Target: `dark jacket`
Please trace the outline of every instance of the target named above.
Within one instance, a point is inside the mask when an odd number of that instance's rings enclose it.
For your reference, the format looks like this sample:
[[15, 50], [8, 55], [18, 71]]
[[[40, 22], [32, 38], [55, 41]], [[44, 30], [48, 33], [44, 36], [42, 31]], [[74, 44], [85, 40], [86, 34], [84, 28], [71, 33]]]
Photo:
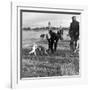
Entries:
[[79, 22], [77, 21], [73, 21], [70, 25], [70, 30], [69, 31], [70, 37], [78, 37], [79, 35]]
[[58, 38], [56, 33], [52, 31], [49, 32], [51, 36], [50, 40], [51, 38], [51, 41], [57, 40], [57, 38]]

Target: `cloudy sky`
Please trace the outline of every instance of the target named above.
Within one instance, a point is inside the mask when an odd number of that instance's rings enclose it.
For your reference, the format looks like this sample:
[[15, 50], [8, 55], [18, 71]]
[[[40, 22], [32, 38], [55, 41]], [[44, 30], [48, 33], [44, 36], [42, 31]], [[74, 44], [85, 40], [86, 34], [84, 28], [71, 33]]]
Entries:
[[46, 26], [44, 27], [48, 26], [48, 22], [51, 22], [51, 26], [55, 26], [58, 27], [62, 26], [65, 27], [69, 27], [72, 20], [71, 19], [72, 16], [76, 16], [77, 19], [80, 23], [80, 15], [76, 15], [72, 14], [74, 15], [70, 14], [60, 14], [46, 13], [41, 13], [27, 12], [23, 12], [22, 17], [22, 27], [32, 27], [30, 28], [37, 27], [41, 27]]

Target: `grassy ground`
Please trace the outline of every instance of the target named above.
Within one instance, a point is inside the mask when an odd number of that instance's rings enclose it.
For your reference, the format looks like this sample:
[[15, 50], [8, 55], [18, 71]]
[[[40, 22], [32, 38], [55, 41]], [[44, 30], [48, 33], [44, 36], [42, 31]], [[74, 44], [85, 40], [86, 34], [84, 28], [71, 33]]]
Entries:
[[[27, 77], [44, 77], [59, 76], [64, 76], [79, 75], [79, 57], [78, 53], [76, 53], [72, 55], [72, 53], [69, 48], [69, 42], [65, 41], [59, 41], [58, 46], [58, 48], [56, 52], [52, 54], [52, 53], [47, 54], [49, 55], [40, 55], [38, 54], [37, 56], [33, 55], [30, 55], [28, 54], [30, 50], [30, 48], [23, 48], [22, 51], [22, 66], [21, 71], [22, 69], [21, 76], [22, 77], [26, 78]], [[46, 45], [47, 47], [47, 42], [45, 41], [39, 41], [39, 43], [40, 43], [45, 46]]]

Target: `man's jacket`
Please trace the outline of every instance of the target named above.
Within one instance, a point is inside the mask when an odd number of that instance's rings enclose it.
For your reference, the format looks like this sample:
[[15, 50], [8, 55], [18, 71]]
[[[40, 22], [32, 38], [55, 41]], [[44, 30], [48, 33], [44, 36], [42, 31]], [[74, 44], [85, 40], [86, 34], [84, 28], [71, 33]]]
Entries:
[[74, 21], [70, 24], [70, 28], [69, 33], [71, 37], [74, 36], [79, 36], [79, 22], [78, 21]]

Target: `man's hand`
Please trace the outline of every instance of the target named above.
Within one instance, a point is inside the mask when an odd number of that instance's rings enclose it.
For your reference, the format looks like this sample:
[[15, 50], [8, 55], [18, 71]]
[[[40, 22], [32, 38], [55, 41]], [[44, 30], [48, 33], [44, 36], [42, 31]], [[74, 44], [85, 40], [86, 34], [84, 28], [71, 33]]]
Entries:
[[78, 35], [78, 32], [76, 32], [76, 35]]

